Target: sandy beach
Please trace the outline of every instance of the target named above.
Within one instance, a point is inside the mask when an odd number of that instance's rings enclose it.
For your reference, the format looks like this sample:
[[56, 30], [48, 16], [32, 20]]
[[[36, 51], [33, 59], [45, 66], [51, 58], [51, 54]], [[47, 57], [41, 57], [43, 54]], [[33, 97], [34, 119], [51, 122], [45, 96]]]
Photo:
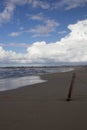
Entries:
[[83, 68], [79, 70], [75, 70], [76, 76], [73, 88], [72, 96], [72, 100], [69, 102], [66, 101], [69, 88], [73, 72], [59, 73], [51, 74], [47, 74], [40, 77], [43, 79], [48, 81], [43, 83], [42, 83], [24, 87], [13, 90], [2, 92], [0, 92], [0, 130], [87, 130], [87, 68]]

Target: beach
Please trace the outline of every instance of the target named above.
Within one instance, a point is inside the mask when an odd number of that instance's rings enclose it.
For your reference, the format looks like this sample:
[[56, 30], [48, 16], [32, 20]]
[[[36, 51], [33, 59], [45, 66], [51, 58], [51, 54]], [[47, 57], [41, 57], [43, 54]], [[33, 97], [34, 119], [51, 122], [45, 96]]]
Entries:
[[[0, 92], [0, 130], [87, 130], [87, 68], [85, 67], [86, 68], [79, 69], [69, 72], [62, 73], [46, 74], [41, 76], [41, 79], [46, 80], [46, 82], [36, 84], [8, 91]], [[76, 74], [72, 92], [71, 101], [66, 101], [70, 84], [71, 82], [73, 72]]]

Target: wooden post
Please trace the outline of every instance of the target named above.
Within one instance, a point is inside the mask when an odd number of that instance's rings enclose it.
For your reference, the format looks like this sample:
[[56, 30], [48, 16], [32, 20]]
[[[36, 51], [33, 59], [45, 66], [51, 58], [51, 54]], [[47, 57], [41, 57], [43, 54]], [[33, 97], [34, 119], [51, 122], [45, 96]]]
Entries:
[[71, 96], [74, 83], [74, 82], [76, 75], [74, 72], [72, 75], [72, 77], [69, 89], [68, 94], [66, 101], [70, 101], [71, 100]]

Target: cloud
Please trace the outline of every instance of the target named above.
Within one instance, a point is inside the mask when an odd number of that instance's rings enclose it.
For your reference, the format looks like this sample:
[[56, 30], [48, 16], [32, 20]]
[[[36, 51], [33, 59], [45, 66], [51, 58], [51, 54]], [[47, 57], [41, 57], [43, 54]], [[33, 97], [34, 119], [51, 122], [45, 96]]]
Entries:
[[[10, 21], [14, 13], [14, 9], [15, 10], [17, 6], [25, 5], [26, 4], [30, 5], [34, 8], [50, 9], [53, 8], [54, 10], [54, 8], [58, 9], [62, 7], [64, 7], [65, 10], [68, 10], [79, 7], [83, 7], [87, 5], [87, 0], [62, 0], [58, 2], [56, 2], [50, 3], [46, 1], [46, 2], [42, 0], [4, 0], [4, 8], [5, 6], [4, 10], [0, 13], [0, 25], [2, 25], [2, 24]], [[39, 18], [40, 17], [36, 18], [39, 19]]]
[[13, 32], [9, 34], [9, 36], [14, 37], [20, 36], [23, 32]]
[[14, 51], [5, 51], [1, 46], [0, 49], [0, 62], [5, 63], [7, 62], [12, 63], [33, 65], [58, 65], [62, 63], [67, 64], [83, 64], [83, 63], [87, 64], [87, 28], [87, 19], [85, 20], [79, 21], [75, 24], [71, 24], [67, 27], [70, 29], [70, 33], [63, 38], [61, 40], [54, 43], [49, 43], [49, 44], [44, 41], [40, 42], [36, 42], [31, 45], [32, 46], [27, 47], [27, 50], [25, 54], [13, 52]]
[[52, 19], [48, 19], [45, 17], [44, 17], [42, 13], [38, 13], [40, 14], [30, 15], [29, 19], [30, 18], [32, 20], [39, 21], [43, 24], [41, 26], [41, 24], [36, 26], [36, 27], [30, 29], [28, 32], [33, 33], [33, 37], [42, 36], [46, 36], [50, 35], [51, 32], [55, 31], [56, 27], [59, 26], [59, 23]]
[[8, 3], [5, 8], [3, 12], [1, 13], [0, 14], [0, 25], [6, 22], [9, 22], [13, 14], [13, 12], [15, 7], [12, 3]]
[[51, 6], [46, 2], [45, 2], [38, 0], [5, 0], [5, 5], [4, 3], [5, 7], [3, 11], [3, 12], [0, 13], [0, 25], [2, 25], [2, 24], [10, 21], [14, 13], [14, 11], [17, 5], [18, 6], [19, 6], [27, 4], [32, 5], [33, 8], [38, 8], [39, 7], [43, 9], [47, 9]]
[[25, 58], [23, 54], [17, 54], [17, 53], [10, 50], [11, 51], [5, 51], [1, 46], [0, 49], [0, 63], [2, 64], [6, 64], [7, 65], [14, 64], [12, 65], [19, 63], [20, 64], [26, 61], [24, 60]]
[[45, 17], [44, 17], [42, 13], [38, 13], [40, 14], [32, 15], [26, 15], [30, 17], [29, 18], [32, 20], [39, 21], [41, 22], [41, 25], [37, 25], [37, 26], [28, 30], [24, 30], [24, 28], [18, 28], [21, 30], [18, 32], [11, 32], [9, 35], [9, 36], [14, 37], [16, 37], [22, 35], [24, 33], [32, 33], [33, 35], [33, 37], [44, 36], [48, 36], [57, 29], [55, 28], [59, 26], [59, 23], [57, 22], [53, 19], [49, 19]]
[[55, 7], [52, 7], [57, 9], [61, 7], [64, 7], [65, 10], [69, 10], [74, 8], [87, 6], [87, 0], [62, 0], [58, 2], [56, 2], [52, 5]]
[[43, 9], [49, 9], [50, 8], [50, 4], [49, 4], [46, 2], [44, 2], [40, 0], [29, 0], [29, 3], [31, 3], [33, 7], [39, 7]]
[[48, 3], [44, 1], [44, 2], [41, 0], [7, 0], [16, 5], [18, 5], [31, 4], [33, 6], [31, 7], [38, 8], [39, 7], [43, 9], [48, 9], [50, 7], [50, 3], [49, 5]]
[[24, 27], [20, 27], [19, 30], [24, 30]]
[[33, 36], [46, 36], [50, 34], [51, 32], [55, 31], [55, 29], [58, 25], [59, 27], [59, 23], [58, 23], [54, 20], [47, 19], [46, 21], [44, 18], [43, 23], [44, 21], [44, 25], [39, 25], [34, 28], [33, 28], [28, 31], [34, 34]]
[[62, 35], [67, 33], [68, 32], [64, 30], [59, 32], [57, 33], [61, 35]]
[[6, 42], [6, 44], [0, 43], [1, 48], [2, 47], [7, 47], [5, 46], [12, 47], [24, 47], [22, 48], [26, 47], [28, 47], [30, 46], [26, 43], [11, 43], [7, 44]]
[[44, 18], [42, 13], [38, 13], [40, 14], [30, 15], [28, 15], [31, 20], [43, 21], [45, 18]]
[[76, 41], [77, 40], [78, 41], [83, 40], [83, 41], [87, 40], [87, 19], [85, 20], [79, 21], [75, 24], [74, 25], [72, 24], [68, 26], [68, 29], [72, 31], [64, 38], [64, 41], [67, 40], [67, 37], [69, 41], [70, 40]]

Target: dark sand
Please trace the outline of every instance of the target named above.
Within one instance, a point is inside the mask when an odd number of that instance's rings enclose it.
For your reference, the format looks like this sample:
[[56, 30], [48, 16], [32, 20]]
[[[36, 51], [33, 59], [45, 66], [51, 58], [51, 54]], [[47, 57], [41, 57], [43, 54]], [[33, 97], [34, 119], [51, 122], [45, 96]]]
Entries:
[[48, 82], [43, 83], [29, 86], [20, 88], [18, 89], [4, 92], [0, 92], [0, 130], [87, 130], [87, 68], [75, 71], [76, 75], [72, 96], [72, 100], [69, 102], [66, 101], [67, 96], [69, 87], [71, 81], [72, 75], [73, 72], [61, 73], [44, 75], [43, 74], [42, 79], [48, 80]]

